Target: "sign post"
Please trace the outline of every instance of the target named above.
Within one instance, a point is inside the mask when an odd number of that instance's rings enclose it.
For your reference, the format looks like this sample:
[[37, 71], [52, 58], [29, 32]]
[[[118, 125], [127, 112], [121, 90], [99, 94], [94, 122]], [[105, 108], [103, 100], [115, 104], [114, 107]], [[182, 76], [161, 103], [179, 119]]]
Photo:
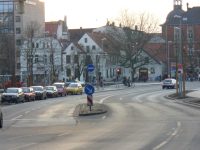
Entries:
[[90, 112], [92, 110], [93, 102], [93, 96], [91, 95], [87, 95], [87, 104], [90, 108]]
[[[93, 94], [95, 90], [93, 86], [90, 84], [86, 84], [85, 88], [84, 89], [84, 90], [87, 95], [87, 105], [89, 106], [90, 110], [91, 111], [92, 111], [93, 101], [93, 95], [91, 94]], [[91, 73], [92, 72], [94, 71], [94, 65], [93, 64], [89, 64], [87, 67], [87, 71]]]

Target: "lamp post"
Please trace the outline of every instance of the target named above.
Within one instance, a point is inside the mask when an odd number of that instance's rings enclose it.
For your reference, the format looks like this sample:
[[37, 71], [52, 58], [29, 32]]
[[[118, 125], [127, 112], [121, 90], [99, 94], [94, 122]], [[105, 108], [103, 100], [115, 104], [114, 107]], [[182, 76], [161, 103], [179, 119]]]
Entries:
[[175, 27], [175, 31], [178, 31], [179, 48], [178, 63], [178, 70], [176, 70], [176, 75], [177, 73], [179, 74], [175, 76], [178, 76], [178, 80], [179, 84], [177, 88], [178, 88], [178, 91], [179, 97], [185, 97], [185, 67], [182, 47], [182, 21], [187, 21], [187, 18], [183, 18], [182, 16], [176, 15], [175, 14], [174, 18], [178, 18], [179, 20], [179, 27]]
[[173, 41], [168, 41], [167, 44], [167, 62], [168, 76], [172, 77], [171, 76], [171, 71], [170, 58], [170, 45], [172, 42]]

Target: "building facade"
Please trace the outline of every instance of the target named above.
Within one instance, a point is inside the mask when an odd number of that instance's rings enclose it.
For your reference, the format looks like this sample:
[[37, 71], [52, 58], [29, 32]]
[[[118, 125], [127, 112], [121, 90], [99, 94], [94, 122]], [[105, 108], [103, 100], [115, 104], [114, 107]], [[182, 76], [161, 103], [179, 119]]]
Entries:
[[[20, 70], [20, 47], [23, 43], [24, 32], [27, 25], [31, 23], [32, 22], [37, 22], [40, 26], [40, 30], [37, 32], [43, 35], [44, 31], [45, 14], [44, 11], [44, 2], [42, 2], [38, 0], [26, 0], [23, 4], [20, 2], [16, 0], [1, 0], [0, 3], [0, 38], [1, 36], [0, 49], [1, 53], [0, 60], [0, 75], [4, 75], [11, 76], [15, 77], [15, 80], [19, 80]], [[5, 62], [9, 64], [7, 68], [3, 67], [2, 63], [5, 64]], [[3, 46], [5, 45], [9, 45], [7, 47]], [[8, 54], [8, 57], [5, 56]], [[5, 58], [9, 58], [5, 60]]]
[[200, 72], [200, 14], [200, 7], [194, 7], [190, 8], [188, 2], [187, 5], [187, 10], [183, 10], [182, 7], [182, 0], [174, 0], [174, 8], [168, 15], [164, 24], [162, 24], [162, 34], [166, 41], [166, 54], [168, 61], [168, 74], [174, 74], [174, 72], [176, 64], [179, 60], [179, 53], [181, 53], [183, 58], [181, 64], [184, 64], [186, 70], [187, 76], [197, 76], [198, 72]]

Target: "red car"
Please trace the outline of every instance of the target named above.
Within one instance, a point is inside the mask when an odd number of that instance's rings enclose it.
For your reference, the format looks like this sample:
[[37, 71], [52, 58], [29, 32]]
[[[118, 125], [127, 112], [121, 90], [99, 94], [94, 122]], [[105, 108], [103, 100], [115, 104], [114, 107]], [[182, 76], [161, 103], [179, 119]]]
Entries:
[[55, 86], [56, 86], [58, 90], [58, 95], [61, 96], [66, 96], [67, 94], [66, 87], [64, 82], [56, 82], [52, 85]]
[[36, 96], [35, 92], [32, 87], [22, 87], [23, 92], [24, 92], [26, 102], [27, 101], [35, 101]]

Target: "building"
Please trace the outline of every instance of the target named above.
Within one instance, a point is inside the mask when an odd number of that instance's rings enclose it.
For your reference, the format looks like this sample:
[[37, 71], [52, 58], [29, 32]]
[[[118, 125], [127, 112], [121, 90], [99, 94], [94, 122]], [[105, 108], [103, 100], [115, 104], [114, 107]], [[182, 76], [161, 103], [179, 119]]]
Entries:
[[[168, 65], [167, 63], [168, 69], [168, 74], [173, 74], [176, 63], [184, 64], [180, 67], [181, 69], [184, 65], [186, 70], [187, 76], [197, 76], [197, 73], [200, 72], [200, 14], [200, 7], [194, 7], [190, 8], [188, 2], [187, 5], [187, 10], [183, 10], [182, 7], [182, 0], [174, 0], [174, 5], [173, 9], [168, 15], [165, 22], [161, 25], [162, 27], [162, 34], [166, 41], [166, 54], [168, 61]], [[182, 54], [182, 56], [179, 57], [179, 54]], [[182, 57], [183, 59], [178, 60], [180, 59], [178, 58]], [[180, 60], [184, 62], [179, 62]]]
[[26, 85], [50, 85], [54, 82], [57, 81], [62, 80], [62, 47], [60, 41], [53, 37], [45, 37], [41, 38], [35, 38], [31, 41], [31, 45], [29, 39], [25, 41], [21, 49], [20, 60], [21, 64], [20, 69], [21, 67], [20, 76], [20, 81], [21, 81], [28, 84]]
[[[40, 29], [38, 29], [38, 34], [37, 36], [44, 33], [44, 24], [45, 20], [44, 3], [39, 0], [26, 0], [25, 2], [21, 2], [16, 0], [0, 0], [0, 39], [1, 37], [0, 48], [1, 53], [0, 60], [0, 74], [2, 75], [13, 76], [12, 80], [14, 81], [19, 80], [20, 70], [20, 47], [23, 43], [23, 39], [25, 32], [24, 32], [27, 26], [32, 22], [37, 22], [40, 27]], [[8, 64], [5, 68], [5, 63]], [[5, 47], [4, 45], [9, 45]]]

